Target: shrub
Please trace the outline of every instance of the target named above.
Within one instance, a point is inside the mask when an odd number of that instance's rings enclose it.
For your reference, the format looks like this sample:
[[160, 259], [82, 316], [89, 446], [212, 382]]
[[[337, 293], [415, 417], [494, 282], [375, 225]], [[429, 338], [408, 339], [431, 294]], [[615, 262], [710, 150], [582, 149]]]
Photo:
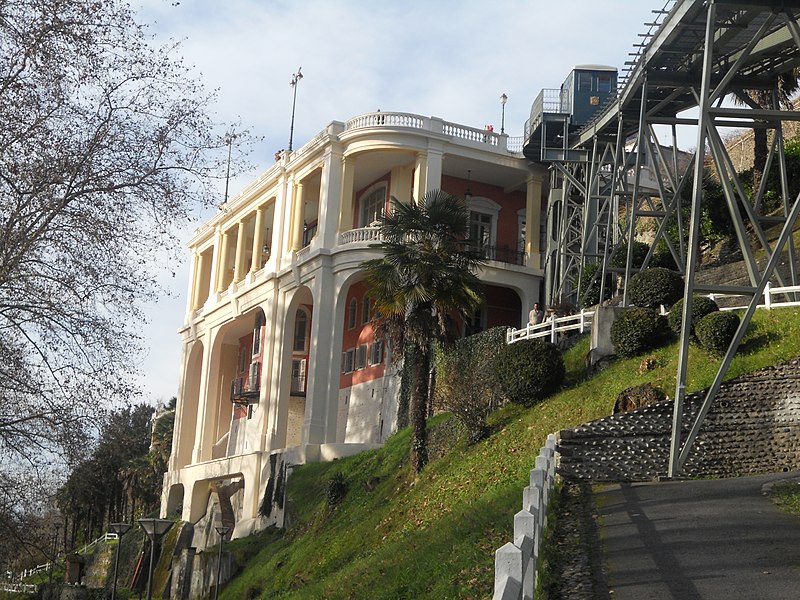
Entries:
[[709, 314], [700, 319], [696, 326], [695, 331], [696, 336], [701, 346], [708, 351], [714, 354], [721, 355], [725, 353], [734, 337], [740, 322], [739, 315], [729, 311], [717, 311]]
[[565, 373], [564, 361], [561, 354], [553, 344], [537, 339], [519, 341], [502, 348], [495, 362], [495, 371], [502, 390], [510, 401], [529, 406], [557, 391], [563, 381]]
[[651, 260], [649, 263], [649, 267], [661, 267], [673, 270], [677, 270], [677, 264], [668, 247], [664, 239], [659, 239], [655, 246]]
[[[627, 242], [622, 242], [616, 246], [611, 254], [609, 261], [610, 266], [617, 268], [623, 268], [626, 266], [628, 247]], [[640, 269], [650, 248], [648, 244], [635, 240], [633, 244], [632, 269]]]
[[647, 350], [659, 347], [668, 337], [668, 329], [665, 318], [659, 315], [651, 308], [640, 307], [628, 310], [615, 320], [611, 327], [611, 340], [617, 355], [624, 357], [635, 356]]
[[632, 276], [628, 288], [628, 296], [632, 303], [640, 307], [647, 307], [656, 308], [660, 305], [670, 306], [682, 297], [684, 285], [683, 278], [679, 273], [660, 267], [646, 269]]
[[[693, 334], [698, 322], [706, 315], [719, 310], [719, 308], [716, 302], [705, 296], [694, 295], [692, 303], [691, 330], [689, 334]], [[683, 300], [682, 298], [671, 306], [668, 318], [668, 323], [671, 330], [674, 334], [679, 334], [681, 329], [682, 323]]]
[[474, 443], [487, 436], [486, 417], [502, 403], [498, 385], [494, 372], [494, 361], [501, 349], [505, 347], [505, 337], [506, 327], [496, 327], [460, 340], [445, 351], [438, 351], [436, 358], [436, 382], [434, 390], [434, 405], [451, 412], [467, 429], [470, 442]]

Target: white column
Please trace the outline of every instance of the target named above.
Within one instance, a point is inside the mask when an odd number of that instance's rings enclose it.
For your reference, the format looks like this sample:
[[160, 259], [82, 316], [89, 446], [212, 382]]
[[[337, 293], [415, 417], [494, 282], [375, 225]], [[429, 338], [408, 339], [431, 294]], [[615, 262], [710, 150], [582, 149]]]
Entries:
[[334, 314], [333, 275], [331, 269], [320, 269], [310, 284], [313, 300], [313, 313], [310, 332], [309, 372], [307, 382], [305, 413], [302, 438], [304, 444], [317, 444], [335, 441], [336, 427], [336, 419], [338, 412], [337, 397], [329, 397], [328, 391], [331, 369], [331, 356], [334, 320], [329, 317]]
[[236, 284], [243, 279], [245, 272], [245, 266], [244, 262], [245, 252], [245, 234], [246, 224], [244, 220], [240, 220], [238, 223], [235, 256], [234, 273], [233, 280]]
[[527, 179], [526, 194], [526, 229], [525, 252], [527, 260], [527, 266], [532, 267], [539, 268], [541, 264], [540, 243], [542, 178], [532, 176]]
[[222, 292], [227, 287], [225, 283], [227, 276], [227, 259], [229, 248], [230, 236], [227, 231], [222, 233], [221, 238], [221, 247], [218, 255], [217, 266], [217, 281], [215, 291]]
[[216, 332], [209, 332], [208, 339], [208, 345], [204, 348], [201, 371], [194, 446], [192, 454], [192, 463], [197, 463], [211, 458], [211, 447], [215, 440], [208, 441], [212, 437], [216, 418], [216, 413], [211, 405], [215, 396], [213, 389], [214, 383], [219, 376], [219, 360], [213, 355], [220, 350], [214, 348], [215, 344]]
[[428, 177], [427, 176], [427, 152], [419, 152], [416, 158], [413, 187], [413, 201], [418, 202], [425, 194]]
[[350, 157], [343, 157], [342, 162], [342, 170], [340, 192], [340, 208], [338, 233], [354, 229], [353, 214], [355, 160]]
[[441, 185], [443, 150], [436, 148], [429, 148], [427, 155], [427, 164], [425, 180], [425, 192], [435, 189], [440, 189]]
[[221, 232], [218, 226], [215, 233], [211, 265], [211, 272], [209, 280], [209, 297], [213, 296], [217, 290], [217, 282], [218, 274], [220, 269], [219, 266], [221, 242]]
[[304, 225], [304, 184], [298, 181], [295, 185], [295, 192], [291, 212], [292, 216], [291, 249], [294, 253], [302, 248], [302, 240]]
[[261, 269], [262, 253], [265, 235], [264, 228], [264, 220], [265, 208], [262, 206], [257, 209], [256, 212], [254, 228], [254, 236], [250, 269], [250, 272], [255, 272]]
[[340, 218], [340, 210], [342, 187], [343, 166], [341, 152], [329, 147], [325, 157], [321, 176], [317, 233], [315, 245], [325, 248], [332, 248], [338, 245], [338, 234]]

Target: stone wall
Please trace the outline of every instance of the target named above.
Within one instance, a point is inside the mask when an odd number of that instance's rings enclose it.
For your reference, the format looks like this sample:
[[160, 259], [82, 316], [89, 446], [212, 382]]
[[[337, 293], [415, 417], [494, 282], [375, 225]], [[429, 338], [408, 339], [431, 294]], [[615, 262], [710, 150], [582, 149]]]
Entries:
[[[682, 473], [687, 476], [712, 476], [727, 477], [800, 469], [800, 357], [778, 365], [765, 368], [727, 383], [722, 386], [708, 414]], [[670, 400], [629, 412], [608, 417], [559, 432], [560, 473], [569, 479], [603, 481], [644, 481], [667, 475], [673, 404]], [[702, 402], [702, 393], [688, 395], [685, 401], [681, 436], [685, 439]]]

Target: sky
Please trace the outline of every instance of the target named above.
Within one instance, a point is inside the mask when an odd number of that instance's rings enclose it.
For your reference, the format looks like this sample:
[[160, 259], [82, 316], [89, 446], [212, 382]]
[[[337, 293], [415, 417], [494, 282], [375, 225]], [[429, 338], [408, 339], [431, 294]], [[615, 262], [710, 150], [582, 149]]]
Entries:
[[[500, 96], [506, 93], [505, 133], [521, 137], [533, 101], [542, 88], [558, 88], [575, 65], [600, 64], [621, 69], [654, 16], [652, 10], [664, 7], [664, 0], [396, 0], [132, 0], [139, 22], [147, 24], [155, 43], [181, 42], [179, 53], [208, 89], [218, 91], [213, 117], [220, 122], [237, 122], [262, 139], [247, 158], [254, 168], [230, 183], [231, 196], [273, 163], [275, 151], [288, 148], [292, 105], [291, 77], [301, 68], [303, 77], [297, 85], [293, 148], [299, 148], [333, 121], [342, 121], [376, 110], [407, 112], [480, 128], [490, 124], [500, 132], [502, 116]], [[172, 262], [154, 266], [169, 294], [145, 307], [149, 320], [142, 329], [148, 353], [141, 365], [144, 399], [154, 403], [177, 395], [180, 366], [180, 338], [177, 332], [184, 321], [188, 280], [188, 252], [177, 266]], [[208, 208], [182, 229], [183, 239], [213, 214]]]

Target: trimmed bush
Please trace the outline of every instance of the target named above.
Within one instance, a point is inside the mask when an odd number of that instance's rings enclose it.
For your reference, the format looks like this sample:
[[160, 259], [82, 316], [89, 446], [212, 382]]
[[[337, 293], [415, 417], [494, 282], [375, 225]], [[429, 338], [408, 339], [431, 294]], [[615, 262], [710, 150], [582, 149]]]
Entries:
[[[609, 262], [610, 266], [617, 268], [623, 268], [626, 266], [628, 246], [626, 242], [622, 242], [613, 251], [610, 257]], [[641, 267], [650, 248], [649, 244], [634, 240], [633, 247], [632, 268], [637, 269]]]
[[497, 355], [506, 345], [505, 341], [506, 327], [494, 327], [478, 334], [461, 339], [445, 350], [437, 350], [435, 361], [436, 371], [436, 383], [434, 389], [434, 406], [451, 411], [467, 430], [471, 444], [479, 441], [487, 436], [486, 416], [501, 405], [501, 397], [498, 383], [494, 374], [494, 362]]
[[617, 355], [621, 357], [630, 357], [638, 355], [647, 350], [659, 347], [668, 337], [668, 327], [665, 318], [659, 315], [652, 308], [638, 307], [628, 310], [615, 320], [611, 327], [611, 340]]
[[737, 331], [740, 321], [739, 316], [733, 312], [727, 311], [717, 311], [704, 316], [697, 324], [695, 330], [695, 334], [701, 346], [709, 352], [718, 355], [723, 355], [727, 350]]
[[[716, 302], [705, 296], [693, 295], [691, 323], [692, 330], [689, 334], [694, 334], [694, 330], [700, 320], [708, 314], [720, 310]], [[676, 334], [680, 333], [682, 323], [683, 297], [670, 307], [670, 311], [668, 317], [668, 323], [672, 332]]]
[[659, 239], [654, 249], [653, 255], [649, 263], [649, 267], [661, 267], [673, 270], [677, 270], [677, 264], [666, 243], [663, 239]]
[[628, 296], [632, 303], [639, 307], [645, 307], [656, 308], [660, 305], [670, 306], [683, 296], [684, 284], [683, 278], [679, 273], [660, 267], [653, 267], [640, 272], [631, 277], [628, 287]]
[[502, 390], [509, 401], [529, 406], [557, 391], [564, 379], [565, 369], [562, 355], [553, 344], [537, 339], [519, 341], [504, 347], [497, 356], [495, 363], [495, 371]]

